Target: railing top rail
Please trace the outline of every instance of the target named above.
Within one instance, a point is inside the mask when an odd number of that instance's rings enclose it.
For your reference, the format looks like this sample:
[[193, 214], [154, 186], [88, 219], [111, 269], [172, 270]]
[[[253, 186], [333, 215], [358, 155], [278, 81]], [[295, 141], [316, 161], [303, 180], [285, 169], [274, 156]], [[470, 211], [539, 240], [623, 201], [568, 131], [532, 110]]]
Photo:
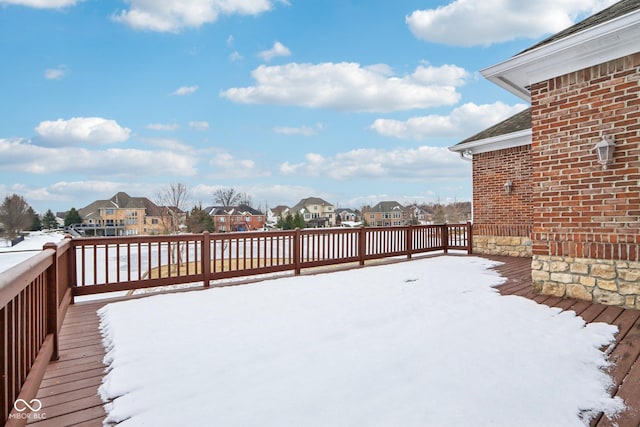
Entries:
[[140, 243], [144, 243], [160, 241], [162, 242], [171, 241], [195, 241], [202, 240], [202, 234], [179, 234], [175, 235], [164, 235], [142, 236], [117, 236], [95, 237], [80, 237], [72, 239], [72, 245], [77, 246], [90, 245], [90, 246], [110, 244]]
[[0, 274], [0, 307], [4, 307], [12, 300], [42, 272], [46, 270], [53, 262], [53, 256], [56, 250], [50, 249], [45, 249], [39, 253], [12, 267]]

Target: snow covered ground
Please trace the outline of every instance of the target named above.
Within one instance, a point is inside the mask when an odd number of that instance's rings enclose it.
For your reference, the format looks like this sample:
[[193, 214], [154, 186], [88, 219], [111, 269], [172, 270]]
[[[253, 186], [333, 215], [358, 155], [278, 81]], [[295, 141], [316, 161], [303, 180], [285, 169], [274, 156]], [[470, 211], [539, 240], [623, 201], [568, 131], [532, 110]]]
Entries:
[[592, 413], [603, 410], [614, 414], [624, 403], [607, 395], [610, 379], [602, 370], [608, 363], [599, 348], [612, 342], [616, 327], [605, 324], [586, 324], [580, 317], [515, 296], [500, 296], [494, 287], [504, 280], [490, 268], [494, 263], [476, 257], [437, 257], [390, 265], [311, 276], [281, 278], [254, 284], [158, 296], [109, 304], [99, 312], [107, 350], [108, 373], [99, 391], [107, 402], [108, 422], [123, 421], [121, 426], [152, 425], [301, 426], [582, 426]]
[[45, 243], [52, 242], [57, 243], [64, 239], [64, 233], [58, 232], [31, 232], [23, 241], [12, 247], [8, 241], [0, 238], [0, 272], [4, 271], [17, 264], [35, 255], [42, 248]]

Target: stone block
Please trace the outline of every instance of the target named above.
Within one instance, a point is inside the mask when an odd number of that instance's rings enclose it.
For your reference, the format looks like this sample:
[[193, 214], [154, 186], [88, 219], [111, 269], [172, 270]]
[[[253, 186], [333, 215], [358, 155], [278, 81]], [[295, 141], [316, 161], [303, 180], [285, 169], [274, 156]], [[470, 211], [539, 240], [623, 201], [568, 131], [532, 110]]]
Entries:
[[589, 273], [589, 267], [587, 264], [577, 263], [575, 262], [570, 265], [570, 270], [572, 273], [585, 275]]
[[566, 296], [572, 298], [580, 299], [581, 300], [592, 301], [593, 297], [590, 291], [586, 287], [579, 284], [566, 284]]
[[564, 273], [551, 273], [550, 275], [550, 279], [552, 282], [556, 282], [565, 284], [574, 282], [572, 274]]
[[565, 285], [562, 283], [550, 282], [546, 282], [542, 287], [541, 293], [545, 295], [555, 296], [559, 297], [563, 297], [565, 294]]
[[611, 264], [603, 264], [600, 263], [591, 265], [591, 275], [598, 278], [607, 279], [612, 279], [616, 278], [616, 272], [615, 267]]
[[609, 280], [597, 279], [596, 284], [598, 288], [614, 292], [618, 292], [618, 287], [616, 281], [612, 280]]
[[565, 272], [569, 270], [569, 264], [566, 262], [558, 261], [554, 261], [550, 263], [550, 271], [553, 272]]
[[640, 282], [640, 269], [619, 269], [618, 272], [618, 276], [621, 280], [629, 282]]
[[640, 282], [629, 282], [621, 281], [619, 284], [619, 292], [623, 295], [640, 295]]
[[579, 283], [584, 286], [591, 287], [595, 287], [596, 283], [596, 279], [594, 277], [586, 276], [581, 276], [579, 280]]
[[538, 270], [533, 270], [532, 273], [532, 280], [534, 281], [543, 282], [547, 281], [551, 278], [550, 277], [549, 273], [544, 271]]
[[593, 292], [593, 301], [599, 303], [610, 305], [622, 306], [625, 302], [625, 297], [617, 293], [601, 289], [596, 287]]

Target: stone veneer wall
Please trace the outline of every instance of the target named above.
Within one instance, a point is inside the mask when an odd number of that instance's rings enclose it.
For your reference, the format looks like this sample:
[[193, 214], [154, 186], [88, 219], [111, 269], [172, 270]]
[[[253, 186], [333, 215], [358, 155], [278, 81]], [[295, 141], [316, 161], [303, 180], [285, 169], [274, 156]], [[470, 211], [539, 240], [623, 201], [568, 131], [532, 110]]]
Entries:
[[532, 243], [529, 237], [495, 236], [477, 236], [473, 235], [473, 254], [498, 255], [517, 257], [532, 257]]
[[640, 309], [640, 262], [615, 260], [600, 260], [555, 256], [534, 255], [532, 262], [532, 276], [535, 292], [555, 296], [582, 299], [604, 304], [622, 306], [628, 308]]
[[[531, 145], [510, 148], [473, 155], [473, 252], [477, 254], [531, 257], [532, 253], [531, 233], [532, 229], [532, 218]], [[508, 194], [504, 191], [504, 184], [508, 179], [513, 183], [512, 191]]]
[[[632, 55], [531, 85], [532, 117], [532, 163], [535, 188], [533, 199], [533, 246], [532, 275], [534, 288], [540, 293], [585, 299], [602, 303], [639, 308], [640, 287], [640, 52]], [[605, 169], [599, 165], [593, 147], [605, 135], [615, 137], [616, 147], [613, 163]]]

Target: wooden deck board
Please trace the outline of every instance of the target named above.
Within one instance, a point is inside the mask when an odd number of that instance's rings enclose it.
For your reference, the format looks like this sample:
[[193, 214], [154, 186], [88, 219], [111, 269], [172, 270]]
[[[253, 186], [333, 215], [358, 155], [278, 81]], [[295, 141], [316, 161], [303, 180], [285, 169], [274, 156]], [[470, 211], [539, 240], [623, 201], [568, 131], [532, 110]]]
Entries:
[[101, 426], [106, 414], [98, 392], [106, 367], [102, 361], [105, 355], [105, 351], [99, 329], [99, 321], [96, 311], [106, 303], [85, 303], [70, 305], [59, 335], [59, 360], [50, 363], [42, 381], [37, 397], [41, 400], [46, 419], [28, 424], [40, 427], [50, 427], [80, 425], [91, 426]]
[[[47, 419], [32, 423], [36, 427], [77, 426], [101, 426], [105, 413], [97, 392], [106, 368], [102, 363], [105, 353], [99, 330], [99, 321], [96, 311], [107, 302], [86, 302], [70, 306], [60, 334], [60, 360], [50, 363], [37, 396], [42, 400]], [[615, 383], [612, 392], [624, 399], [632, 408], [613, 421], [600, 416], [590, 424], [600, 427], [617, 425], [621, 427], [640, 425], [640, 324], [640, 311], [630, 310], [583, 301], [538, 295], [534, 293], [531, 284], [531, 259], [500, 257], [487, 257], [504, 263], [494, 269], [508, 279], [496, 289], [502, 294], [522, 296], [550, 306], [573, 311], [587, 322], [604, 322], [618, 326], [619, 330], [616, 336], [616, 343], [602, 350], [608, 350], [610, 359], [614, 364], [609, 368]]]

